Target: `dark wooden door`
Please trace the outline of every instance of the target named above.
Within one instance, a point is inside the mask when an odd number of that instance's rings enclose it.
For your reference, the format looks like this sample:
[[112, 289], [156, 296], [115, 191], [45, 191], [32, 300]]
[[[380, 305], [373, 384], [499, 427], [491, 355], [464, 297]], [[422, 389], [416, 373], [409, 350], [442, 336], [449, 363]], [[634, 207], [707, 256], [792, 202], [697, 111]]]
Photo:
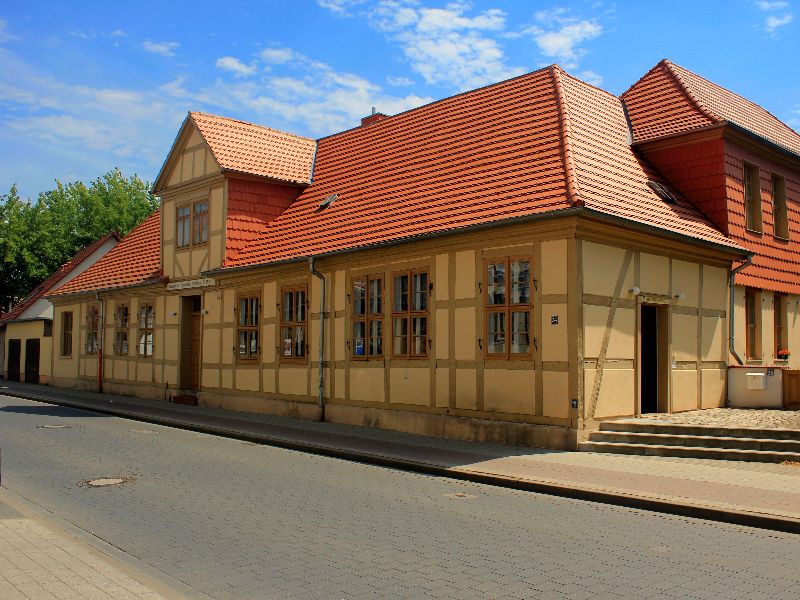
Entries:
[[200, 312], [193, 312], [191, 319], [191, 385], [192, 389], [198, 390], [200, 387], [201, 349], [201, 333], [202, 329], [201, 316]]
[[21, 361], [21, 339], [9, 339], [8, 344], [8, 367], [7, 378], [11, 381], [20, 381]]
[[782, 371], [783, 393], [783, 408], [789, 410], [800, 410], [800, 370], [790, 370], [786, 369]]
[[39, 384], [40, 345], [40, 339], [27, 339], [26, 342], [25, 367], [25, 382]]

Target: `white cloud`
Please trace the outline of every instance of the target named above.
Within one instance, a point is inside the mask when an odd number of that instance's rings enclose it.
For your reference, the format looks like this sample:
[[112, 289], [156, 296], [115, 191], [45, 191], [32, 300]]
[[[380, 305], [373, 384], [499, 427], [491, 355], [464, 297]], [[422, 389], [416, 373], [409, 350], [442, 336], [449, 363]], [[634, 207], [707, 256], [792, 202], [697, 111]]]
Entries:
[[550, 11], [542, 11], [535, 15], [538, 24], [526, 28], [523, 32], [531, 35], [544, 56], [552, 58], [561, 63], [565, 68], [572, 69], [577, 68], [579, 60], [588, 52], [580, 45], [599, 36], [603, 30], [601, 25], [593, 20], [570, 17], [565, 9], [557, 9]]
[[590, 84], [598, 87], [602, 85], [603, 81], [603, 77], [599, 74], [591, 70], [585, 70], [576, 74], [576, 77]]
[[235, 57], [226, 56], [217, 59], [215, 65], [218, 69], [231, 72], [238, 76], [249, 76], [254, 74], [257, 70], [254, 64], [247, 65]]
[[4, 19], [0, 18], [0, 43], [3, 43], [11, 41], [16, 41], [20, 39], [16, 36], [11, 34], [8, 30], [8, 22]]
[[391, 76], [387, 76], [386, 80], [389, 85], [399, 87], [413, 85], [414, 81], [409, 78], [400, 76], [396, 77]]
[[293, 50], [286, 48], [268, 48], [263, 50], [259, 53], [259, 57], [265, 62], [271, 64], [283, 64], [293, 59], [294, 55]]
[[765, 31], [769, 33], [774, 32], [778, 28], [790, 24], [793, 20], [793, 14], [785, 14], [779, 17], [773, 15], [768, 17], [765, 22]]
[[785, 9], [789, 6], [788, 2], [780, 0], [776, 1], [759, 0], [754, 3], [760, 10], [767, 11], [780, 10]]
[[318, 5], [335, 13], [341, 15], [346, 15], [350, 8], [364, 3], [367, 0], [317, 0]]
[[146, 51], [164, 56], [174, 56], [174, 50], [178, 48], [180, 44], [176, 42], [155, 42], [147, 40], [143, 43], [143, 47]]
[[127, 37], [127, 33], [123, 30], [121, 29], [117, 29], [109, 33], [110, 37]]
[[413, 70], [421, 75], [428, 84], [449, 83], [462, 90], [466, 90], [521, 74], [523, 69], [507, 65], [505, 55], [497, 40], [485, 33], [495, 34], [504, 31], [506, 14], [498, 9], [489, 9], [473, 16], [469, 16], [470, 5], [463, 2], [450, 2], [443, 8], [427, 8], [412, 0], [380, 0], [369, 14], [371, 25], [399, 43]]

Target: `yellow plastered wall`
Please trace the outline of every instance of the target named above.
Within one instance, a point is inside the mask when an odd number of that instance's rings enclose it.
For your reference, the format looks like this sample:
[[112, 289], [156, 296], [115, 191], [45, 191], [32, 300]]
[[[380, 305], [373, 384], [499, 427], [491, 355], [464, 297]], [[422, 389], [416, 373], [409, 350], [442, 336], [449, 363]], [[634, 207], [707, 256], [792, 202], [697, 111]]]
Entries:
[[39, 370], [40, 382], [44, 383], [48, 381], [52, 373], [51, 360], [53, 349], [53, 342], [57, 330], [53, 328], [53, 337], [44, 337], [44, 321], [29, 321], [25, 322], [11, 322], [6, 325], [5, 345], [5, 364], [2, 369], [8, 373], [8, 349], [9, 339], [21, 339], [20, 374], [21, 381], [25, 381], [26, 345], [27, 340], [38, 339], [40, 347]]
[[491, 412], [496, 412], [520, 414], [534, 414], [535, 403], [534, 370], [509, 370], [492, 368], [484, 370], [484, 410]]
[[[53, 355], [53, 361], [52, 373], [54, 377], [68, 379], [77, 378], [79, 374], [79, 362], [80, 336], [79, 329], [81, 309], [80, 304], [57, 305], [54, 309], [53, 334], [55, 342], [52, 349]], [[61, 344], [63, 328], [63, 316], [64, 312], [71, 312], [73, 316], [72, 345], [72, 354], [68, 356], [61, 356]]]

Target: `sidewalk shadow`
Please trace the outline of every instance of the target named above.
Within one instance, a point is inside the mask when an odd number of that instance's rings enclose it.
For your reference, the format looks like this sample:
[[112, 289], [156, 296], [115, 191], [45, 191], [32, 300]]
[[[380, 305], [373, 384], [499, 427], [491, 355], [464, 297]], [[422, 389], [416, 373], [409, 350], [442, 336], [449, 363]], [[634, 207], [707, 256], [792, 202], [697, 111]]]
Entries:
[[0, 412], [7, 412], [21, 414], [35, 415], [44, 416], [81, 418], [88, 417], [108, 417], [109, 415], [99, 413], [91, 412], [87, 410], [76, 409], [68, 407], [63, 407], [52, 405], [33, 406], [17, 405], [0, 407]]

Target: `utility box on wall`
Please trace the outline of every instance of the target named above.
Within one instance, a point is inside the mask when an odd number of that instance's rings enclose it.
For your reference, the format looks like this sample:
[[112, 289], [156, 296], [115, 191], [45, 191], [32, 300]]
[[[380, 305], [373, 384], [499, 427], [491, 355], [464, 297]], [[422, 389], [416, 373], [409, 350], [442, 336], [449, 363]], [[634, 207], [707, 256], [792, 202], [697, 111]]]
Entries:
[[737, 408], [768, 408], [779, 409], [783, 408], [782, 369], [771, 367], [763, 367], [731, 366], [728, 370], [728, 383], [727, 406]]

